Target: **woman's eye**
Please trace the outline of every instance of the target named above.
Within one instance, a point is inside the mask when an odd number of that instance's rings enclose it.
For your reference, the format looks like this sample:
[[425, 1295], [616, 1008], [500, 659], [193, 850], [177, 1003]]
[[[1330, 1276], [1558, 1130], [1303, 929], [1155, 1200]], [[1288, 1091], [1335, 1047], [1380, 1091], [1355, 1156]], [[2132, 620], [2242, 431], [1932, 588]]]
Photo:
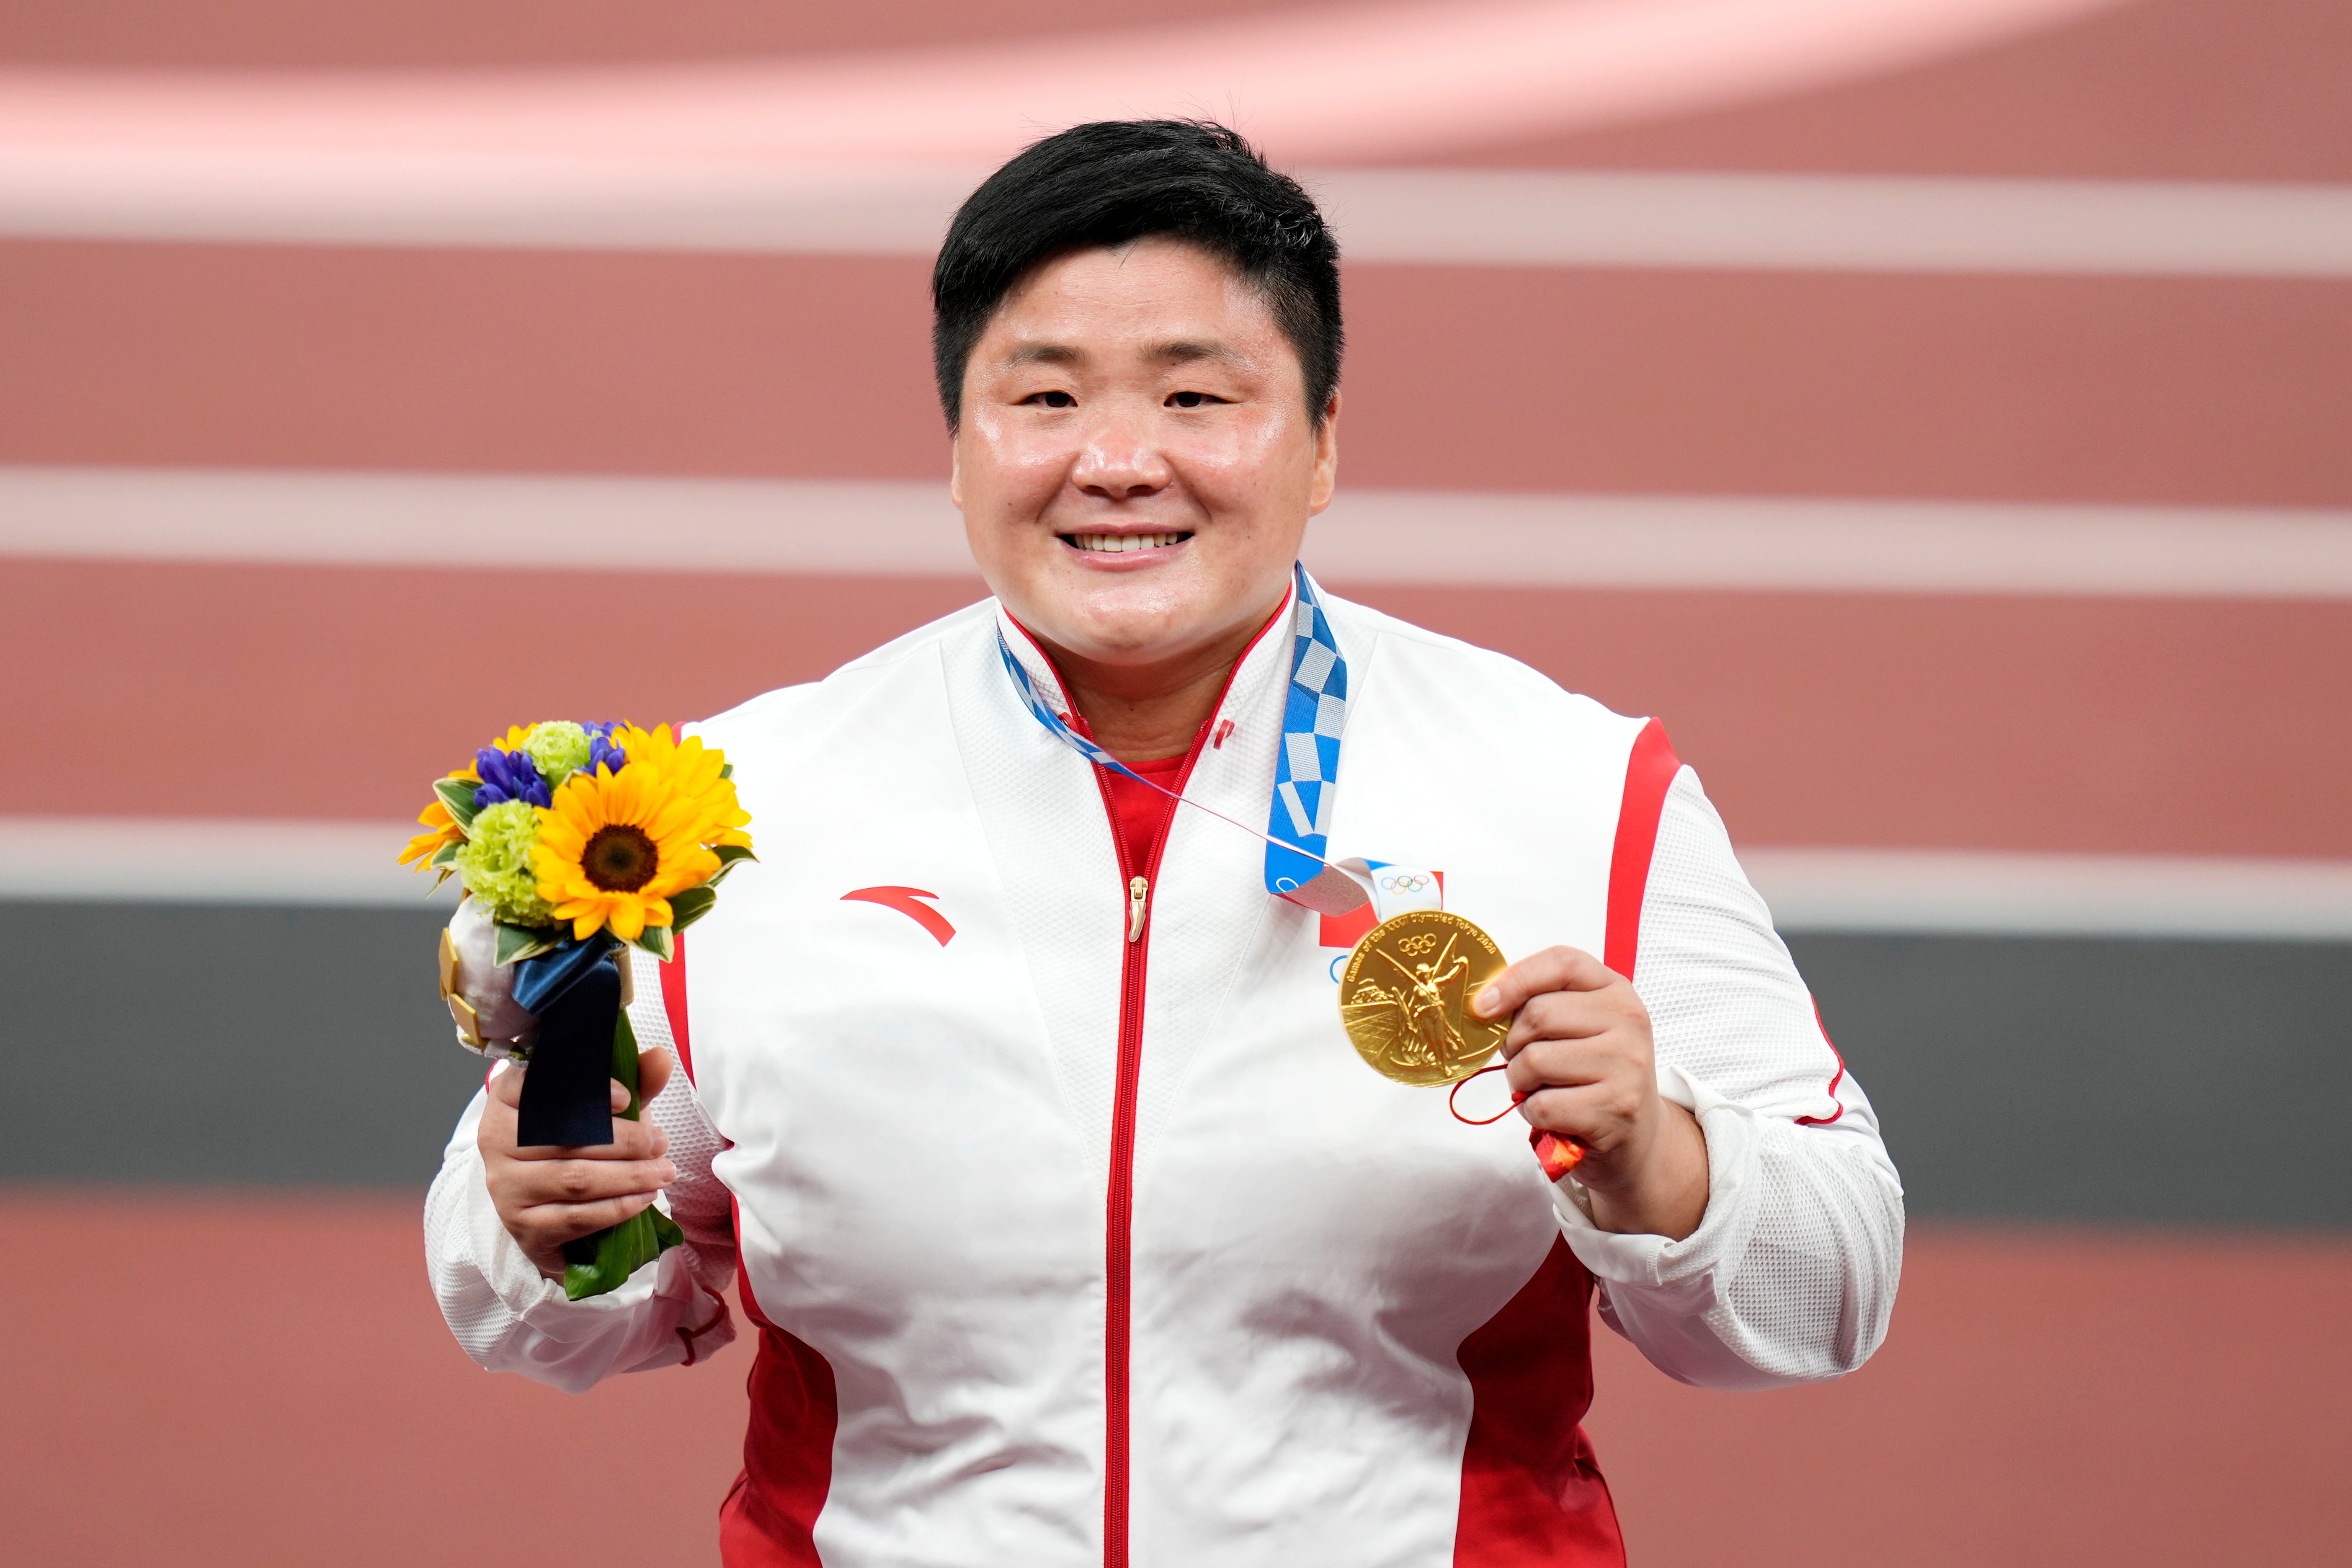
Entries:
[[1024, 405], [1043, 406], [1060, 409], [1076, 406], [1075, 397], [1065, 390], [1051, 390], [1034, 394], [1021, 401]]
[[1167, 401], [1169, 405], [1180, 408], [1191, 409], [1225, 401], [1213, 395], [1196, 391], [1181, 391], [1171, 395]]

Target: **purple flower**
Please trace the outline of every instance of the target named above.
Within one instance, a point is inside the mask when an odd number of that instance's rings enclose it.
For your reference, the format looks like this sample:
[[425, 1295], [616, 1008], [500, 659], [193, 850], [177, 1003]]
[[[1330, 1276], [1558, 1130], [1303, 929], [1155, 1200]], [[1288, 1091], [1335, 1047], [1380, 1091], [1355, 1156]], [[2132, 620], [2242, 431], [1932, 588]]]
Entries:
[[529, 755], [520, 752], [509, 752], [488, 747], [477, 752], [476, 764], [480, 780], [473, 801], [477, 810], [511, 800], [519, 800], [544, 808], [551, 804], [551, 791]]
[[615, 725], [613, 721], [583, 726], [591, 738], [591, 753], [586, 771], [593, 775], [600, 764], [614, 774], [622, 770], [627, 761], [625, 752], [611, 742], [610, 735]]

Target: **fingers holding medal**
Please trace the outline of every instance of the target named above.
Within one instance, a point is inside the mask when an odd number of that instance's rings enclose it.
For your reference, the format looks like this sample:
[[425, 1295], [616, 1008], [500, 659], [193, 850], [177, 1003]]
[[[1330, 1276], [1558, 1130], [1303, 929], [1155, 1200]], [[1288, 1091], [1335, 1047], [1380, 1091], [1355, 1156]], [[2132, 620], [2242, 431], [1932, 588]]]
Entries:
[[1597, 1155], [1621, 1147], [1656, 1094], [1652, 1034], [1647, 1011], [1632, 984], [1589, 953], [1565, 946], [1544, 950], [1510, 966], [1492, 982], [1491, 990], [1472, 994], [1472, 1007], [1510, 1023], [1501, 1047], [1507, 1064], [1505, 1075], [1531, 1125], [1573, 1140]]

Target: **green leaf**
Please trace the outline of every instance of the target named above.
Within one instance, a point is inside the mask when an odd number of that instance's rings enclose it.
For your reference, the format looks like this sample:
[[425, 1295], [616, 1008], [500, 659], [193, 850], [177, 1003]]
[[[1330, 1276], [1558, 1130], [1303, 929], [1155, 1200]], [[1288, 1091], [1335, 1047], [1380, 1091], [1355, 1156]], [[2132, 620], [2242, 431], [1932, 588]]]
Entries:
[[564, 1289], [567, 1300], [575, 1301], [617, 1289], [636, 1269], [686, 1238], [675, 1223], [656, 1208], [647, 1207], [619, 1225], [566, 1244], [562, 1249], [565, 1260]]
[[676, 955], [672, 928], [647, 925], [638, 939], [631, 944], [664, 962], [668, 962]]
[[478, 786], [476, 781], [457, 777], [448, 777], [436, 781], [433, 787], [436, 795], [461, 828], [469, 830], [478, 813], [474, 805], [474, 795]]
[[[638, 1094], [639, 1076], [639, 1047], [625, 1006], [616, 1012], [612, 1063], [612, 1076], [625, 1087], [629, 1096], [628, 1105], [619, 1114], [625, 1120], [639, 1121], [643, 1103]], [[617, 962], [627, 963], [624, 957]]]
[[717, 893], [709, 883], [671, 895], [669, 901], [673, 916], [671, 931], [683, 931], [716, 906]]
[[436, 868], [447, 867], [453, 864], [465, 846], [462, 840], [454, 840], [440, 847], [426, 862], [427, 866]]
[[552, 951], [562, 942], [561, 929], [522, 927], [497, 921], [494, 928], [496, 935], [496, 964], [504, 966]]
[[738, 846], [717, 846], [711, 851], [720, 861], [719, 868], [702, 885], [706, 887], [715, 887], [740, 864], [756, 860], [756, 857], [749, 847]]
[[719, 776], [723, 779], [731, 779], [733, 773], [731, 763], [722, 763], [719, 772]]

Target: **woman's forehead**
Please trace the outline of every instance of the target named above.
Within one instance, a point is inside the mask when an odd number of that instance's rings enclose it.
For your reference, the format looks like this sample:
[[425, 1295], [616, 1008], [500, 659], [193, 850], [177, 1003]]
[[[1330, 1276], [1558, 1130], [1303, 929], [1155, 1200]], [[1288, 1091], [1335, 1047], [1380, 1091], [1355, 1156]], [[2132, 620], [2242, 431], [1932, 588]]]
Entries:
[[1166, 365], [1207, 362], [1255, 363], [1287, 342], [1262, 291], [1214, 252], [1179, 240], [1147, 240], [1118, 247], [1097, 247], [1066, 254], [1043, 264], [1007, 296], [981, 335], [976, 357], [1005, 369], [1032, 364], [1078, 364], [1109, 354]]

